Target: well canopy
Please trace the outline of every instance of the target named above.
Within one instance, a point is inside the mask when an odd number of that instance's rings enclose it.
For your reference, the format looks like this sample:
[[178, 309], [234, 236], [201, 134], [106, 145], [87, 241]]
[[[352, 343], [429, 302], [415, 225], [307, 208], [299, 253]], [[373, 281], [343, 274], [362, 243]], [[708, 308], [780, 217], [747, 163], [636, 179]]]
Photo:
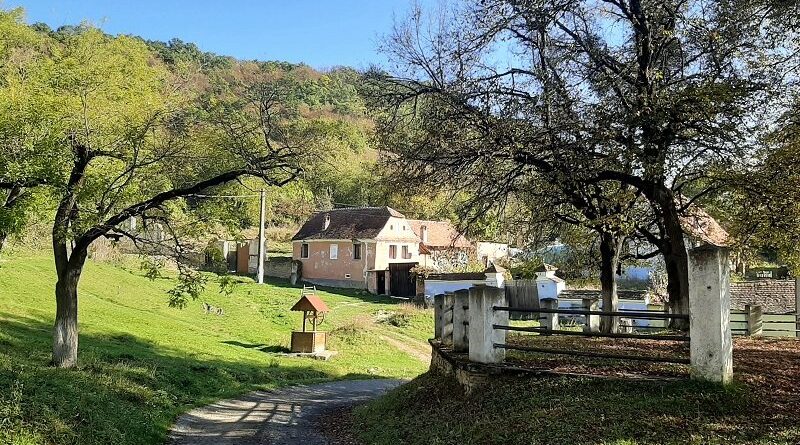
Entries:
[[315, 295], [311, 294], [302, 296], [300, 300], [291, 308], [291, 311], [307, 311], [324, 312], [328, 312], [329, 310], [327, 306], [322, 300], [322, 299]]

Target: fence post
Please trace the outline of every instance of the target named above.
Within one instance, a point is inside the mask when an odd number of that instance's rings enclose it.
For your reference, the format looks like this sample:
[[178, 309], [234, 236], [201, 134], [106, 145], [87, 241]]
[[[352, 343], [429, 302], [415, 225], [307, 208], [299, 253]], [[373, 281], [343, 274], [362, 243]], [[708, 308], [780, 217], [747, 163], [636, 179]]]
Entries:
[[467, 289], [455, 291], [454, 297], [452, 326], [453, 348], [453, 352], [464, 352], [468, 351], [468, 346], [469, 342], [468, 335], [468, 324], [469, 290]]
[[761, 306], [757, 305], [751, 305], [747, 304], [745, 308], [747, 328], [747, 336], [759, 336], [763, 335], [763, 311]]
[[795, 315], [796, 323], [795, 321], [796, 338], [800, 339], [800, 277], [795, 277]]
[[494, 324], [503, 325], [508, 325], [508, 311], [494, 311], [493, 306], [506, 306], [506, 298], [504, 289], [481, 286], [476, 286], [469, 289], [468, 305], [469, 321], [469, 360], [481, 363], [498, 363], [503, 361], [505, 357], [505, 348], [495, 348], [494, 344], [505, 344], [506, 331], [492, 328]]
[[[600, 320], [600, 315], [586, 315], [586, 323], [584, 327], [584, 332], [599, 332]], [[595, 311], [599, 311], [599, 299], [595, 298], [582, 298], [582, 305], [585, 310]]]
[[730, 326], [730, 302], [728, 249], [707, 245], [692, 249], [689, 253], [689, 284], [690, 340], [690, 358], [692, 378], [727, 383], [731, 381], [733, 372], [732, 353], [732, 342]]
[[[541, 315], [542, 324], [544, 328], [551, 330], [557, 330], [560, 328], [559, 319], [559, 315], [556, 313], [546, 313], [542, 312]], [[558, 309], [558, 299], [554, 298], [545, 298], [540, 300], [541, 307], [545, 309], [551, 309], [553, 310]]]
[[443, 324], [444, 294], [435, 294], [434, 297], [434, 339], [442, 341], [443, 328]]
[[453, 346], [453, 320], [454, 298], [454, 294], [451, 292], [446, 292], [443, 299], [442, 312], [442, 337], [441, 339], [442, 345], [449, 346]]

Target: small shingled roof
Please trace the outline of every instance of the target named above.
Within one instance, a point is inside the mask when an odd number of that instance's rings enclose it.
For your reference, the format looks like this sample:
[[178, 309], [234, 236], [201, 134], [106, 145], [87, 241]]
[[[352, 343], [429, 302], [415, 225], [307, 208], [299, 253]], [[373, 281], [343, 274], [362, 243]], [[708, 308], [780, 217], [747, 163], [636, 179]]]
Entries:
[[302, 296], [300, 300], [289, 310], [294, 311], [313, 311], [322, 313], [325, 312], [330, 312], [327, 306], [321, 298], [316, 295], [312, 294], [307, 294]]
[[[701, 207], [692, 203], [684, 210], [679, 218], [684, 233], [701, 241], [706, 244], [722, 247], [730, 245], [730, 236], [713, 217], [709, 214]], [[686, 198], [675, 198], [679, 206], [683, 206]]]
[[[374, 239], [385, 226], [390, 217], [404, 218], [404, 215], [389, 207], [362, 207], [360, 208], [344, 208], [318, 212], [307, 221], [292, 238], [293, 241], [313, 239]], [[325, 228], [325, 220], [327, 214], [331, 218], [327, 228]]]

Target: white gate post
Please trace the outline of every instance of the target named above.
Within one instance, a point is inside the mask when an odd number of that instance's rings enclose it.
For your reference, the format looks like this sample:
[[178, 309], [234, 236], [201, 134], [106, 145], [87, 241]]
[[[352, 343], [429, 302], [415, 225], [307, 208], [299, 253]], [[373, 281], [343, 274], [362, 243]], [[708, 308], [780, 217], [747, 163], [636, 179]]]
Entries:
[[796, 338], [800, 339], [800, 277], [796, 277], [795, 280], [795, 330]]
[[745, 307], [747, 330], [747, 336], [763, 336], [763, 311], [761, 305], [753, 305], [747, 304]]
[[728, 249], [708, 245], [692, 249], [689, 253], [689, 301], [690, 323], [690, 358], [692, 378], [727, 383], [731, 381], [733, 373], [732, 352], [732, 341], [730, 325], [730, 307], [729, 268]]
[[[560, 330], [559, 313], [542, 312], [540, 317], [540, 322], [543, 326], [545, 328], [549, 330]], [[540, 300], [540, 305], [542, 309], [557, 310], [560, 304], [559, 303], [557, 298], [544, 298]], [[546, 336], [551, 334], [542, 334]]]
[[505, 344], [506, 331], [492, 328], [494, 324], [503, 325], [508, 325], [508, 311], [494, 311], [493, 306], [506, 306], [505, 289], [482, 286], [476, 286], [469, 289], [469, 331], [469, 360], [481, 363], [498, 363], [503, 361], [505, 357], [505, 348], [495, 348], [494, 344]]
[[435, 294], [434, 297], [434, 339], [441, 341], [442, 339], [444, 320], [443, 316], [444, 306], [444, 294]]
[[452, 325], [453, 327], [453, 352], [464, 352], [468, 351], [468, 325], [467, 325], [469, 317], [468, 309], [469, 303], [469, 289], [456, 290], [454, 296]]
[[[600, 315], [586, 315], [586, 322], [583, 328], [583, 332], [600, 332]], [[582, 303], [583, 309], [593, 311], [599, 311], [599, 300], [596, 298], [583, 298]]]
[[442, 314], [442, 332], [441, 343], [445, 346], [453, 346], [453, 321], [454, 299], [454, 294], [451, 292], [446, 292], [443, 299]]

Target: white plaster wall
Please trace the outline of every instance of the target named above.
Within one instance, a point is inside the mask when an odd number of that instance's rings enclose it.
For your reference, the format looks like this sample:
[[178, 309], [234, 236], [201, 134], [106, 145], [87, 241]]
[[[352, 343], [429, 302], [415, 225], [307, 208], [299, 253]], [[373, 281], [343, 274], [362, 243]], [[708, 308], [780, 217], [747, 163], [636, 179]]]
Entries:
[[540, 300], [549, 298], [550, 299], [558, 298], [558, 297], [565, 289], [565, 282], [558, 282], [548, 279], [536, 279], [537, 286], [538, 296]]
[[425, 279], [425, 295], [431, 296], [448, 292], [454, 292], [458, 290], [467, 289], [479, 284], [486, 284], [484, 280], [429, 280]]

